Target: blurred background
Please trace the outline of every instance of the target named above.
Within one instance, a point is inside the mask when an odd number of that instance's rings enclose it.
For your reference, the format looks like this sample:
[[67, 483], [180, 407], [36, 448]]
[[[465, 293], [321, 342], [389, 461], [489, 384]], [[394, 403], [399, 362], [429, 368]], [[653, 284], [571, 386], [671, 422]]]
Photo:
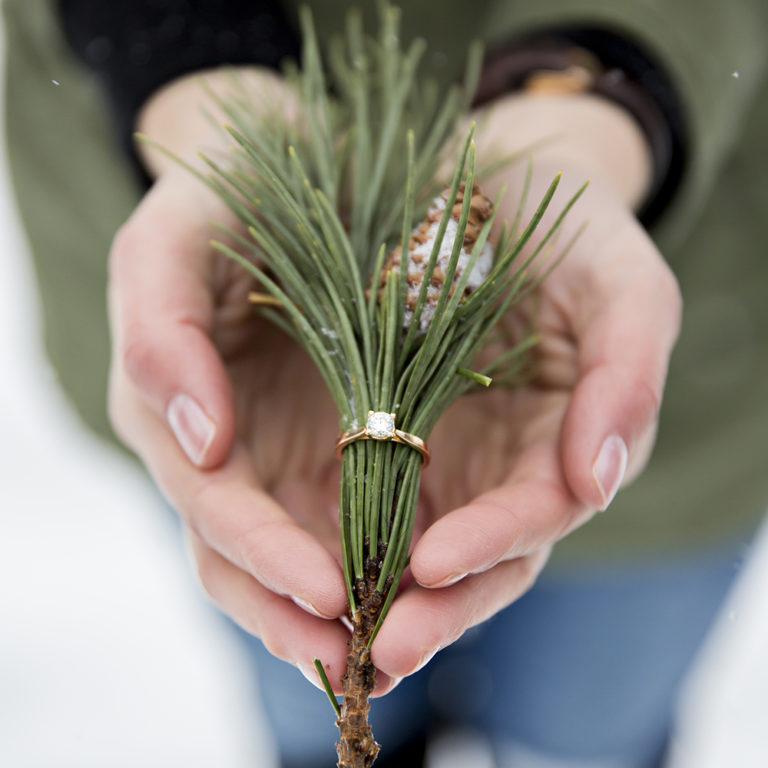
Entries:
[[[272, 747], [258, 711], [242, 651], [202, 596], [168, 515], [146, 478], [124, 457], [86, 432], [69, 409], [41, 352], [39, 312], [26, 246], [16, 215], [6, 171], [5, 141], [0, 159], [0, 451], [0, 763], [3, 768], [204, 768], [235, 768], [274, 765]], [[765, 526], [685, 692], [672, 760], [672, 768], [765, 768], [768, 761], [768, 532]], [[438, 743], [430, 754], [430, 768], [489, 765], [480, 747], [467, 738]]]
[[[42, 352], [38, 302], [27, 247], [17, 218], [8, 177], [5, 136], [0, 154], [0, 372], [0, 462], [0, 765], [4, 768], [186, 768], [272, 766], [272, 749], [254, 701], [252, 680], [245, 678], [241, 647], [206, 602], [184, 555], [171, 516], [143, 474], [123, 456], [85, 430], [69, 407]], [[4, 37], [0, 33], [0, 68], [3, 64]]]

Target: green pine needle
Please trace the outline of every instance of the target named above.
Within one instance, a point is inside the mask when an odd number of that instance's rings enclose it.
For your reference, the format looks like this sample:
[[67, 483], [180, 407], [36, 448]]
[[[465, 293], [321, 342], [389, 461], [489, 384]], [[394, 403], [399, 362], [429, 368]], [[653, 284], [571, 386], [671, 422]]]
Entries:
[[334, 693], [326, 672], [320, 659], [314, 657], [313, 664], [317, 672], [327, 696], [338, 718], [341, 714], [341, 709], [337, 699]]
[[472, 381], [488, 388], [492, 382], [492, 378], [486, 375], [462, 367], [458, 367], [456, 372]]

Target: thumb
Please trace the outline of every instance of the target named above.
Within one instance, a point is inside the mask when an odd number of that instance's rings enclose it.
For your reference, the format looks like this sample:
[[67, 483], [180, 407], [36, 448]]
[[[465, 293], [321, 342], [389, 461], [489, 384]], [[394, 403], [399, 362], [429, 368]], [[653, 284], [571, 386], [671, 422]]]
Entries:
[[[152, 410], [165, 418], [179, 445], [195, 465], [208, 469], [218, 465], [227, 457], [234, 435], [234, 402], [231, 384], [220, 356], [211, 340], [214, 306], [209, 278], [212, 254], [209, 244], [209, 220], [225, 217], [217, 208], [219, 202], [207, 190], [172, 172], [159, 180], [116, 236], [110, 255], [109, 302], [113, 342], [112, 376], [126, 378]], [[117, 396], [110, 399], [110, 412], [116, 431], [130, 443], [131, 429], [123, 421], [127, 413]]]

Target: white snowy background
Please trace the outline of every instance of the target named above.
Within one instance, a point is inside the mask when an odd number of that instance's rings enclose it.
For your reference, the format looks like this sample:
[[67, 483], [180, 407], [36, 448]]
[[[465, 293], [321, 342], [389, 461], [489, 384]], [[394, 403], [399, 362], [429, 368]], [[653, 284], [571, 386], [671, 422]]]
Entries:
[[[204, 601], [165, 512], [145, 478], [121, 456], [83, 431], [56, 387], [54, 376], [41, 352], [38, 307], [24, 240], [14, 209], [3, 152], [0, 156], [0, 767], [9, 768], [270, 768], [275, 764], [271, 743], [255, 705], [241, 650]], [[672, 768], [765, 768], [768, 764], [768, 533], [766, 529], [689, 685]], [[433, 751], [429, 768], [490, 767], [487, 758], [468, 740]]]

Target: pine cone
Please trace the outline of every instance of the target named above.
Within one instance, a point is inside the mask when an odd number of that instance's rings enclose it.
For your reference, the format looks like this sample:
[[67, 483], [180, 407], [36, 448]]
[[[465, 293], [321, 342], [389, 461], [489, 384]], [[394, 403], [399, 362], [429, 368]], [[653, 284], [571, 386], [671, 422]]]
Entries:
[[[433, 203], [427, 211], [427, 217], [412, 231], [409, 241], [404, 329], [411, 325], [413, 314], [442, 216], [445, 209], [449, 191], [445, 190]], [[456, 237], [466, 186], [461, 183], [441, 245], [420, 318], [419, 333], [426, 333], [435, 311]], [[462, 247], [450, 290], [451, 296], [469, 260], [472, 248], [484, 223], [492, 213], [493, 207], [491, 200], [484, 195], [475, 183], [473, 188], [469, 215]], [[489, 274], [493, 261], [493, 247], [487, 240], [475, 263], [465, 289], [466, 295], [478, 287]], [[400, 272], [403, 251], [399, 245], [392, 251], [383, 271], [382, 286], [387, 272], [392, 268]]]

